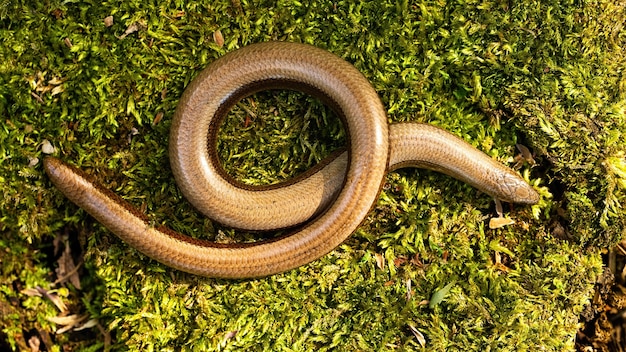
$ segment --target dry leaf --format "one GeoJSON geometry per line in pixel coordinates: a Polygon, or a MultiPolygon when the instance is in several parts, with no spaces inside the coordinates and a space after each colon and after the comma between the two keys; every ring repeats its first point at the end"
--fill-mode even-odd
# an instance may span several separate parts
{"type": "Polygon", "coordinates": [[[69,243],[65,243],[65,249],[60,257],[57,262],[59,266],[55,269],[58,278],[57,283],[64,283],[68,281],[76,288],[80,290],[81,289],[80,278],[78,274],[78,266],[75,264],[71,254],[69,243]]]}
{"type": "Polygon", "coordinates": [[[36,336],[34,335],[30,337],[28,341],[29,346],[32,352],[39,352],[40,350],[40,346],[41,342],[39,338],[36,336]]]}
{"type": "Polygon", "coordinates": [[[46,139],[44,139],[41,144],[41,149],[44,154],[52,154],[56,152],[56,148],[46,139]]]}
{"type": "Polygon", "coordinates": [[[63,86],[59,85],[52,88],[51,93],[52,96],[62,93],[64,90],[63,86]]]}
{"type": "Polygon", "coordinates": [[[410,278],[406,280],[407,297],[406,295],[406,297],[407,301],[412,299],[412,281],[410,278]]]}
{"type": "Polygon", "coordinates": [[[153,127],[154,126],[158,124],[162,119],[164,115],[164,113],[160,111],[156,114],[156,115],[152,122],[153,127]]]}
{"type": "Polygon", "coordinates": [[[77,326],[74,330],[74,331],[78,331],[96,326],[98,325],[98,321],[95,319],[90,319],[80,326],[77,326]]]}
{"type": "Polygon", "coordinates": [[[424,335],[416,328],[413,325],[409,324],[408,325],[408,326],[411,331],[416,338],[421,347],[425,347],[426,343],[426,341],[424,335]]]}
{"type": "Polygon", "coordinates": [[[19,292],[26,295],[30,297],[35,296],[41,297],[42,296],[40,292],[36,289],[32,288],[26,288],[19,292]]]}
{"type": "Polygon", "coordinates": [[[489,222],[489,228],[491,229],[495,229],[504,227],[515,223],[515,221],[509,218],[502,217],[498,217],[496,218],[491,218],[489,222]]]}
{"type": "Polygon", "coordinates": [[[378,269],[384,270],[385,266],[385,259],[383,255],[379,253],[375,253],[375,257],[378,269]]]}
{"type": "Polygon", "coordinates": [[[39,103],[43,104],[44,102],[41,97],[34,92],[31,92],[31,96],[33,96],[39,103]]]}
{"type": "Polygon", "coordinates": [[[407,261],[406,257],[403,257],[401,256],[394,259],[394,265],[396,268],[401,266],[405,264],[407,261]]]}
{"type": "Polygon", "coordinates": [[[520,152],[521,154],[523,159],[531,165],[535,165],[535,161],[531,152],[527,147],[521,144],[516,144],[516,146],[520,152]]]}
{"type": "Polygon", "coordinates": [[[219,29],[213,32],[213,38],[214,42],[218,45],[218,47],[222,48],[224,44],[224,39],[223,35],[219,29]]]}
{"type": "Polygon", "coordinates": [[[237,334],[239,330],[232,330],[234,331],[230,331],[225,335],[225,339],[228,340],[234,338],[237,334]]]}
{"type": "Polygon", "coordinates": [[[136,23],[132,23],[134,24],[129,25],[125,31],[122,35],[117,37],[119,39],[123,39],[129,35],[139,30],[139,25],[136,23]]]}
{"type": "MultiPolygon", "coordinates": [[[[81,328],[86,328],[81,325],[84,321],[88,319],[88,315],[80,315],[74,314],[73,315],[50,317],[48,317],[47,320],[56,324],[64,327],[57,329],[56,334],[61,334],[71,330],[76,327],[81,326],[81,328]]],[[[92,326],[98,325],[97,323],[92,326]]]]}
{"type": "Polygon", "coordinates": [[[73,325],[78,323],[82,321],[87,316],[80,316],[76,314],[71,314],[73,315],[49,317],[45,319],[49,321],[59,325],[73,325]]]}
{"type": "Polygon", "coordinates": [[[50,293],[46,290],[40,287],[36,287],[37,291],[44,297],[51,301],[59,310],[59,311],[63,312],[67,311],[67,307],[60,297],[54,293],[50,293]]]}
{"type": "Polygon", "coordinates": [[[48,81],[48,84],[57,86],[58,85],[62,84],[64,81],[65,80],[55,77],[54,77],[48,81]]]}

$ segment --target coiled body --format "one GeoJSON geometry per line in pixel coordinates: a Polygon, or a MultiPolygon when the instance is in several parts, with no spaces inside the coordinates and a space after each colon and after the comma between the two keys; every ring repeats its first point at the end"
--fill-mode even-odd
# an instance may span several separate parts
{"type": "Polygon", "coordinates": [[[172,171],[182,192],[196,208],[216,221],[242,229],[266,230],[290,227],[301,224],[292,234],[264,242],[228,245],[193,239],[167,229],[152,227],[138,210],[111,192],[94,183],[81,171],[51,157],[44,159],[45,170],[55,185],[69,198],[129,244],[152,258],[180,270],[210,277],[238,278],[266,276],[300,266],[318,258],[335,248],[356,229],[376,201],[385,173],[390,169],[406,166],[424,167],[444,172],[471,184],[494,197],[510,202],[536,203],[538,194],[517,174],[460,139],[438,128],[422,124],[397,124],[388,126],[384,108],[372,86],[353,66],[329,52],[307,45],[278,42],[251,45],[226,55],[209,66],[187,87],[175,114],[170,137],[169,148],[172,171]],[[348,151],[327,162],[295,183],[265,189],[248,189],[225,176],[215,152],[215,140],[220,122],[234,104],[243,97],[263,89],[296,89],[318,97],[333,107],[345,122],[349,142],[348,151]]]}

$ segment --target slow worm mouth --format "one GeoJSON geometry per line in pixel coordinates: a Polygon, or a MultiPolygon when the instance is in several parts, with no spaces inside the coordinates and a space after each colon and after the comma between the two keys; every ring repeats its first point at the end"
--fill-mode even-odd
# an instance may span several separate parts
{"type": "Polygon", "coordinates": [[[123,240],[148,256],[174,268],[198,275],[227,278],[247,278],[265,276],[296,268],[325,255],[344,241],[360,224],[376,201],[387,170],[407,166],[425,167],[440,171],[467,182],[489,194],[518,202],[514,196],[503,194],[497,180],[504,173],[523,180],[507,168],[452,134],[430,125],[411,123],[388,125],[384,107],[373,88],[358,70],[342,59],[328,52],[309,45],[283,42],[269,42],[248,46],[230,53],[215,61],[199,74],[187,88],[180,101],[173,120],[169,148],[172,171],[182,192],[194,206],[214,220],[238,228],[259,230],[290,227],[311,219],[289,235],[250,244],[220,244],[192,239],[168,229],[152,226],[145,215],[118,196],[100,186],[81,171],[54,158],[44,159],[44,167],[53,183],[72,201],[85,210],[123,240]],[[330,161],[288,184],[258,189],[242,187],[225,176],[215,152],[215,140],[220,120],[239,99],[259,89],[289,88],[309,93],[330,105],[344,120],[348,137],[347,151],[336,155],[330,161]]]}

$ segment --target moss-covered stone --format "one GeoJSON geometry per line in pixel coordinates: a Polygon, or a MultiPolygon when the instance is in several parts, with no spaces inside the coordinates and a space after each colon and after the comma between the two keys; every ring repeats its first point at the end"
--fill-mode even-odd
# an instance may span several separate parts
{"type": "MultiPolygon", "coordinates": [[[[601,267],[600,250],[620,239],[625,231],[626,148],[624,140],[626,109],[625,6],[611,1],[426,1],[420,2],[276,1],[26,1],[21,4],[0,0],[0,179],[3,203],[0,207],[0,348],[28,349],[30,337],[39,338],[48,350],[97,350],[106,347],[133,350],[572,350],[580,312],[590,297],[601,267]],[[153,221],[194,237],[252,238],[201,218],[181,197],[170,174],[166,152],[169,125],[179,97],[192,78],[211,61],[240,46],[267,40],[306,42],[328,50],[350,61],[372,82],[388,110],[390,121],[426,121],[450,130],[497,159],[513,166],[517,142],[534,150],[536,166],[523,165],[521,171],[540,192],[543,200],[536,206],[506,208],[516,225],[493,230],[485,224],[495,214],[490,198],[459,182],[429,171],[404,170],[389,174],[378,204],[360,228],[344,245],[318,261],[289,272],[258,280],[232,281],[199,278],[170,269],[132,250],[55,190],[41,170],[42,148],[50,142],[58,156],[90,172],[105,185],[151,215],[153,221]],[[56,284],[52,239],[61,234],[73,240],[75,254],[85,251],[81,290],[56,284]],[[59,313],[52,300],[31,294],[38,286],[65,301],[71,314],[87,314],[101,325],[90,333],[53,334],[59,326],[48,320],[59,313]],[[212,39],[218,29],[224,35],[223,47],[212,39]],[[105,17],[113,16],[113,26],[105,26],[105,17]]],[[[244,99],[224,123],[219,147],[227,171],[244,181],[260,184],[280,181],[306,169],[346,141],[343,129],[331,111],[297,93],[269,92],[244,99]]]]}

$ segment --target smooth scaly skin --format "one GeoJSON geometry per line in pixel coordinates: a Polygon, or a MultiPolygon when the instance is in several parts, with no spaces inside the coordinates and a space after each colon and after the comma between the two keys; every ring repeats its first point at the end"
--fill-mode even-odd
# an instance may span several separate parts
{"type": "Polygon", "coordinates": [[[295,268],[323,256],[344,241],[358,226],[376,201],[386,170],[407,166],[425,167],[446,173],[460,179],[497,198],[512,202],[532,204],[538,201],[538,194],[515,173],[453,135],[438,128],[422,124],[395,124],[388,127],[383,106],[369,82],[351,65],[334,55],[311,46],[291,43],[274,42],[251,45],[226,55],[201,72],[186,90],[176,112],[170,137],[170,158],[173,172],[180,188],[193,205],[216,221],[240,228],[263,230],[289,227],[313,218],[291,235],[264,242],[228,245],[193,239],[170,230],[151,226],[143,214],[121,198],[91,181],[83,172],[52,157],[44,158],[44,168],[54,184],[71,200],[132,246],[149,256],[176,269],[204,276],[230,278],[244,278],[265,276],[295,268]],[[244,96],[267,88],[290,88],[304,91],[319,97],[335,108],[345,121],[349,138],[349,151],[324,164],[294,183],[265,189],[250,189],[224,177],[215,150],[215,136],[221,120],[231,106],[244,96]]]}

